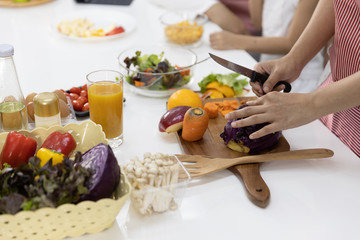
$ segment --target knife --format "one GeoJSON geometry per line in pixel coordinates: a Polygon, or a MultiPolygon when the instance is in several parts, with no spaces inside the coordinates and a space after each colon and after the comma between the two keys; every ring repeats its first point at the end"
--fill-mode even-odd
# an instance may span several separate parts
{"type": "MultiPolygon", "coordinates": [[[[210,57],[216,62],[225,67],[231,70],[246,76],[250,78],[250,82],[259,82],[262,86],[268,78],[268,75],[265,75],[237,64],[217,56],[210,53],[209,52],[210,57]]],[[[291,84],[285,81],[280,81],[276,83],[275,87],[280,86],[278,85],[284,84],[285,86],[284,92],[290,92],[291,90],[291,84]]]]}

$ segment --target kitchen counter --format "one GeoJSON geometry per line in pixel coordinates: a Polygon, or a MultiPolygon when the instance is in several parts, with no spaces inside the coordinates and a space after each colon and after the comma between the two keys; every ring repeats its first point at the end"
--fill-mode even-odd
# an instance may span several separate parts
{"type": "MultiPolygon", "coordinates": [[[[178,210],[145,217],[138,215],[130,206],[129,200],[118,216],[117,220],[112,227],[100,233],[73,238],[77,240],[118,239],[129,239],[133,240],[148,239],[286,239],[297,240],[344,239],[348,240],[360,238],[358,227],[360,170],[360,159],[353,153],[324,126],[318,120],[309,124],[283,132],[292,150],[311,148],[328,148],[334,151],[334,157],[327,159],[272,162],[261,164],[261,173],[271,192],[270,204],[265,208],[259,208],[249,201],[243,186],[236,176],[227,170],[192,180],[186,192],[181,206],[178,210]]],[[[158,18],[165,9],[160,8],[145,0],[134,0],[130,6],[120,6],[89,4],[78,4],[71,0],[55,0],[46,4],[25,8],[0,8],[0,42],[14,44],[15,52],[14,58],[24,96],[32,92],[52,91],[56,89],[68,89],[74,86],[82,86],[86,81],[85,77],[88,72],[100,69],[108,69],[119,70],[117,55],[126,48],[139,44],[165,44],[165,38],[158,18]],[[137,25],[135,30],[122,37],[104,41],[77,41],[64,38],[54,32],[54,21],[64,14],[79,10],[114,11],[125,12],[137,18],[137,25]]],[[[177,154],[182,152],[175,134],[159,133],[158,128],[159,119],[165,112],[165,105],[167,98],[150,98],[137,95],[125,88],[124,127],[124,144],[114,151],[121,165],[134,156],[142,156],[145,152],[177,154]]],[[[210,52],[251,68],[257,63],[249,54],[242,50],[216,51],[211,49],[208,42],[208,34],[219,29],[216,25],[207,22],[201,45],[193,49],[201,61],[210,52]]],[[[193,90],[198,90],[197,82],[210,73],[231,73],[210,59],[196,66],[194,80],[188,87],[193,90]]]]}

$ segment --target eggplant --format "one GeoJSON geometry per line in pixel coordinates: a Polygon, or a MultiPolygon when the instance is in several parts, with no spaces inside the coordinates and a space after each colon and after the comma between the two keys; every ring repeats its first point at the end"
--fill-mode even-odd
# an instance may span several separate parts
{"type": "MultiPolygon", "coordinates": [[[[252,133],[257,131],[270,123],[257,124],[245,127],[234,128],[230,125],[234,121],[240,120],[241,118],[238,119],[234,119],[227,122],[224,128],[224,132],[221,133],[220,136],[223,139],[226,146],[235,151],[246,153],[255,154],[270,149],[277,144],[280,139],[283,133],[280,131],[266,135],[260,138],[254,139],[250,139],[249,137],[252,133]]],[[[243,105],[238,108],[240,109],[245,107],[248,105],[243,105]]]]}
{"type": "Polygon", "coordinates": [[[110,146],[104,143],[100,143],[87,151],[82,155],[82,159],[80,165],[86,168],[90,168],[93,172],[92,176],[90,178],[86,187],[88,188],[88,193],[82,196],[82,200],[89,200],[96,201],[102,198],[109,198],[115,190],[118,185],[120,181],[120,176],[121,172],[116,158],[110,146]]]}

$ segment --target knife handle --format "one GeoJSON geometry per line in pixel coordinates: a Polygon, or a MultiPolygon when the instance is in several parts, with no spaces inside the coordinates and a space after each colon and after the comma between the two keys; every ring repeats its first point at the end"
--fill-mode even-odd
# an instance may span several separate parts
{"type": "Polygon", "coordinates": [[[244,164],[233,166],[228,169],[232,172],[243,182],[248,198],[256,205],[263,208],[267,206],[269,202],[270,198],[270,191],[267,185],[263,179],[260,174],[260,166],[259,162],[254,164],[244,164]]]}
{"type": "MultiPolygon", "coordinates": [[[[257,72],[255,71],[254,70],[250,79],[251,82],[258,82],[262,85],[264,84],[267,79],[268,79],[269,75],[265,75],[257,72]]],[[[286,93],[290,92],[292,87],[291,87],[290,83],[289,83],[285,81],[280,81],[276,83],[274,87],[276,87],[282,84],[286,85],[285,86],[284,92],[286,93]]]]}

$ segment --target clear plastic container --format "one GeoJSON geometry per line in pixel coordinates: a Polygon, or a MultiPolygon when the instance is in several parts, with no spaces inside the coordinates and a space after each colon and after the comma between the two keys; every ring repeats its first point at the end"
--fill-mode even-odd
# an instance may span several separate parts
{"type": "Polygon", "coordinates": [[[152,155],[145,153],[143,159],[134,158],[129,162],[123,166],[123,169],[129,180],[129,181],[133,188],[131,195],[130,195],[132,207],[139,213],[143,215],[150,215],[156,213],[162,213],[171,210],[175,210],[179,208],[183,199],[185,191],[190,180],[190,176],[186,169],[176,156],[163,154],[159,153],[152,155]]]}
{"type": "Polygon", "coordinates": [[[20,87],[16,70],[15,65],[13,60],[14,50],[13,46],[8,44],[0,44],[0,131],[4,132],[23,129],[28,129],[28,118],[26,106],[24,97],[20,87]]]}

